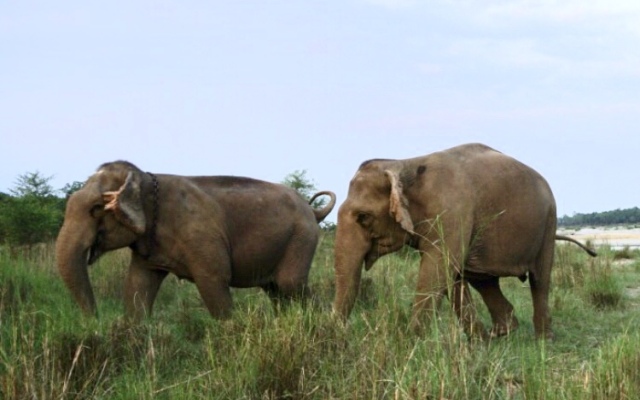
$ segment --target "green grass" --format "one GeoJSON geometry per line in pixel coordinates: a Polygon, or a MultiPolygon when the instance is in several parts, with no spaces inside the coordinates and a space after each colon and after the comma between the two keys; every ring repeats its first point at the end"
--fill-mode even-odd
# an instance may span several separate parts
{"type": "MultiPolygon", "coordinates": [[[[266,295],[255,289],[234,290],[234,317],[225,321],[212,320],[203,306],[194,285],[171,277],[163,284],[151,319],[140,325],[129,325],[122,317],[122,281],[128,261],[127,251],[108,254],[90,269],[101,318],[83,318],[55,271],[51,245],[15,259],[0,247],[0,399],[16,399],[352,399],[640,399],[640,298],[632,297],[629,290],[640,287],[640,254],[632,251],[620,259],[612,249],[600,248],[600,257],[591,259],[574,246],[558,245],[550,301],[556,338],[551,343],[534,340],[530,289],[516,278],[502,279],[502,285],[522,325],[510,336],[486,342],[466,340],[445,300],[430,330],[419,337],[408,329],[419,256],[409,249],[383,258],[363,276],[362,291],[347,325],[337,322],[329,311],[334,292],[332,241],[331,235],[323,237],[314,261],[310,282],[318,301],[316,306],[304,308],[297,304],[275,313],[266,295]]],[[[488,327],[490,317],[474,292],[481,318],[488,327]]]]}

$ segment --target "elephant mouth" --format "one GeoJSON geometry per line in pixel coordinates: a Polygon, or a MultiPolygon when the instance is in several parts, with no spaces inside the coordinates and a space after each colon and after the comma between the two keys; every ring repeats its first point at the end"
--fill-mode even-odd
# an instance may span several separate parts
{"type": "Polygon", "coordinates": [[[373,265],[377,260],[379,258],[377,254],[374,254],[370,252],[365,255],[364,263],[364,267],[366,271],[369,271],[373,265]]]}
{"type": "Polygon", "coordinates": [[[385,239],[376,241],[372,244],[371,250],[365,254],[364,260],[365,264],[365,270],[368,271],[378,259],[385,255],[396,251],[404,245],[402,244],[399,245],[389,240],[383,240],[385,239]]]}
{"type": "Polygon", "coordinates": [[[376,258],[377,258],[395,251],[399,249],[402,245],[399,246],[395,243],[391,241],[387,240],[381,240],[377,241],[373,244],[371,251],[368,253],[376,258]]]}

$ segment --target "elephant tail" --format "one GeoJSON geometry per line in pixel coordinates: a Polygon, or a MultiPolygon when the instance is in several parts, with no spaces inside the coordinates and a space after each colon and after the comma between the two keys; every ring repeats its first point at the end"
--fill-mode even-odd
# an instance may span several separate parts
{"type": "Polygon", "coordinates": [[[320,209],[313,209],[313,212],[318,223],[323,221],[326,217],[332,210],[334,208],[336,201],[336,197],[334,192],[328,191],[322,191],[313,195],[309,201],[309,204],[312,204],[315,199],[321,196],[326,195],[330,197],[329,203],[320,209]]]}
{"type": "Polygon", "coordinates": [[[577,245],[587,252],[590,256],[595,257],[597,256],[597,253],[583,244],[576,240],[570,237],[562,235],[556,235],[555,238],[557,240],[569,241],[577,245]]]}

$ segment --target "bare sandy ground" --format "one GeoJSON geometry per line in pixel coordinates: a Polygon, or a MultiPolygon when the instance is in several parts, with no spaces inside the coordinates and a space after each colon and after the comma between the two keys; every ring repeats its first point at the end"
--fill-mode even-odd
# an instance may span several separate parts
{"type": "Polygon", "coordinates": [[[609,245],[613,248],[622,248],[626,246],[633,248],[640,248],[640,228],[612,227],[598,227],[594,228],[583,228],[578,230],[566,229],[559,229],[558,234],[566,235],[582,242],[589,241],[595,245],[609,245]]]}

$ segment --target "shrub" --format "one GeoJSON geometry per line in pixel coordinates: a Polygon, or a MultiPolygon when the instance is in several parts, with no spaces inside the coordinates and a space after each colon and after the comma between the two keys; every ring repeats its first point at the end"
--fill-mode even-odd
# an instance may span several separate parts
{"type": "Polygon", "coordinates": [[[618,250],[613,253],[613,259],[616,260],[629,260],[634,259],[634,255],[632,250],[631,250],[629,246],[624,246],[622,249],[618,250]]]}
{"type": "Polygon", "coordinates": [[[589,302],[594,305],[597,309],[609,309],[619,306],[623,298],[623,288],[614,275],[609,264],[603,268],[599,266],[593,268],[588,275],[585,281],[584,289],[587,295],[589,302]]]}
{"type": "Polygon", "coordinates": [[[15,255],[16,249],[22,246],[27,246],[27,250],[32,245],[54,239],[62,223],[64,203],[63,199],[56,197],[52,188],[49,184],[51,177],[43,177],[36,171],[35,173],[27,173],[19,177],[15,188],[11,190],[11,195],[3,194],[0,200],[0,239],[12,248],[15,255]]]}
{"type": "Polygon", "coordinates": [[[30,195],[23,197],[12,197],[0,203],[0,230],[5,242],[13,247],[20,246],[28,246],[53,239],[56,235],[61,224],[62,218],[62,213],[58,206],[58,199],[42,198],[30,195]]]}

